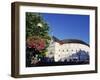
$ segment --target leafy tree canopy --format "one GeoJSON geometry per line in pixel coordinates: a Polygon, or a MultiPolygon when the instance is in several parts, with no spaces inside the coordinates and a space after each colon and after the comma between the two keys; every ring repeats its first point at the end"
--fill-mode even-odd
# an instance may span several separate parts
{"type": "Polygon", "coordinates": [[[41,14],[38,13],[26,12],[26,40],[27,46],[31,46],[31,48],[35,48],[40,51],[41,54],[45,54],[47,50],[47,48],[49,45],[50,39],[51,39],[49,35],[49,27],[47,23],[43,18],[41,15],[41,14]],[[44,48],[45,46],[45,50],[44,48]]]}

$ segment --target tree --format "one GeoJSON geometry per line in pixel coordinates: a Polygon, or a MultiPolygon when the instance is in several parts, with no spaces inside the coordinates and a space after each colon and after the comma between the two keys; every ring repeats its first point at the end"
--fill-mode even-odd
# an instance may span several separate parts
{"type": "Polygon", "coordinates": [[[49,35],[49,27],[47,23],[43,18],[41,15],[41,14],[38,13],[26,12],[26,48],[29,48],[25,50],[27,50],[26,53],[27,54],[33,53],[35,57],[36,55],[36,50],[38,52],[38,56],[42,56],[41,57],[45,56],[45,55],[47,51],[47,49],[49,45],[50,39],[51,39],[49,35]],[[32,50],[33,51],[28,51],[29,49],[30,47],[32,50]]]}

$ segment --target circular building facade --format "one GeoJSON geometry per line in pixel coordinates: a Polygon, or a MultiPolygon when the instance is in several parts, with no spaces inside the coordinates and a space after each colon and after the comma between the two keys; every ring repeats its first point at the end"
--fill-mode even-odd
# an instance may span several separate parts
{"type": "Polygon", "coordinates": [[[51,41],[50,44],[49,48],[48,49],[48,53],[47,57],[52,58],[53,58],[55,62],[62,62],[67,61],[65,62],[74,61],[89,61],[89,45],[83,41],[82,40],[72,39],[68,39],[60,40],[53,36],[51,41]]]}

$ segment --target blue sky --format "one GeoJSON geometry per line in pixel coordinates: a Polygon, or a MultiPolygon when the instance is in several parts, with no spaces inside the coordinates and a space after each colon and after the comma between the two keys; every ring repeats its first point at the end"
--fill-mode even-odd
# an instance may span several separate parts
{"type": "Polygon", "coordinates": [[[47,13],[41,13],[41,14],[46,22],[49,24],[50,28],[52,31],[53,35],[60,39],[78,39],[82,40],[87,43],[89,44],[89,15],[80,15],[66,14],[53,14],[49,13],[51,14],[47,13]]]}

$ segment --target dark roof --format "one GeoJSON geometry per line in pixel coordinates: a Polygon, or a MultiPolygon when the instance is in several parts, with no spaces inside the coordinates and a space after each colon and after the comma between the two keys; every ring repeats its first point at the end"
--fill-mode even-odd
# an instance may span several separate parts
{"type": "Polygon", "coordinates": [[[52,35],[53,41],[57,42],[61,41],[59,39],[54,36],[53,37],[52,35]]]}
{"type": "Polygon", "coordinates": [[[62,44],[69,43],[78,43],[83,44],[88,46],[90,45],[85,42],[81,40],[75,39],[66,39],[60,40],[54,36],[52,37],[55,42],[58,42],[62,44]]]}

